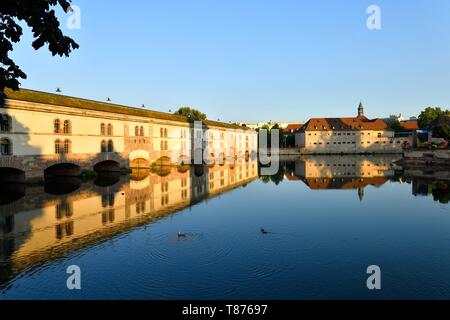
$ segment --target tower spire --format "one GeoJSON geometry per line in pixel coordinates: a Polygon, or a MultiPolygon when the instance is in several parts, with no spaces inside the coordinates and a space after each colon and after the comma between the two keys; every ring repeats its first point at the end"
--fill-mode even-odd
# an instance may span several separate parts
{"type": "Polygon", "coordinates": [[[359,117],[364,116],[364,107],[361,101],[358,108],[358,115],[359,117]]]}

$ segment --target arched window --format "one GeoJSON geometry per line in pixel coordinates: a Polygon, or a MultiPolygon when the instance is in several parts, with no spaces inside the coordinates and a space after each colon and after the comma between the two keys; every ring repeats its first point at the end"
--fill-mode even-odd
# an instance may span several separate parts
{"type": "Polygon", "coordinates": [[[166,140],[164,143],[164,150],[168,150],[168,143],[166,140]]]}
{"type": "Polygon", "coordinates": [[[164,134],[164,130],[161,126],[160,131],[160,137],[162,138],[164,134]]]}
{"type": "Polygon", "coordinates": [[[168,135],[168,131],[166,127],[164,130],[164,137],[166,137],[167,139],[168,135]]]}
{"type": "Polygon", "coordinates": [[[107,151],[107,143],[104,139],[101,143],[101,151],[102,153],[106,153],[107,151]]]}
{"type": "Polygon", "coordinates": [[[12,155],[12,147],[11,143],[9,139],[8,139],[5,138],[0,140],[0,154],[1,156],[5,156],[12,155]]]}
{"type": "Polygon", "coordinates": [[[65,120],[64,122],[63,133],[66,134],[71,134],[71,122],[69,120],[65,120]]]}
{"type": "Polygon", "coordinates": [[[105,124],[103,123],[101,123],[100,127],[101,135],[104,136],[105,136],[106,133],[105,128],[105,124]]]}
{"type": "Polygon", "coordinates": [[[139,128],[137,125],[135,128],[135,136],[139,136],[139,128]]]}
{"type": "Polygon", "coordinates": [[[68,154],[71,153],[71,141],[69,140],[65,140],[64,143],[64,151],[63,149],[64,154],[68,154]]]}
{"type": "Polygon", "coordinates": [[[54,122],[54,132],[55,134],[59,134],[60,132],[60,121],[59,119],[55,119],[54,122]]]}
{"type": "Polygon", "coordinates": [[[108,136],[113,136],[113,128],[112,124],[108,124],[107,128],[107,132],[108,136]]]}
{"type": "Polygon", "coordinates": [[[108,143],[108,152],[114,152],[114,145],[112,140],[109,140],[108,143]]]}
{"type": "Polygon", "coordinates": [[[59,154],[62,153],[61,147],[61,143],[60,140],[55,140],[54,149],[55,147],[55,154],[59,154]]]}
{"type": "Polygon", "coordinates": [[[4,114],[0,114],[0,132],[10,132],[11,130],[11,117],[8,115],[4,114]]]}
{"type": "Polygon", "coordinates": [[[160,150],[164,150],[164,141],[161,141],[160,144],[160,150]]]}
{"type": "Polygon", "coordinates": [[[144,128],[142,125],[140,128],[140,136],[144,136],[144,128]]]}

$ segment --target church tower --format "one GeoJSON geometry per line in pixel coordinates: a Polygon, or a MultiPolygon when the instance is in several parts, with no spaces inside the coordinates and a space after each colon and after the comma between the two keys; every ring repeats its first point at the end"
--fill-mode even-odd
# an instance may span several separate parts
{"type": "Polygon", "coordinates": [[[358,116],[360,117],[364,116],[364,107],[361,101],[358,108],[358,116]]]}

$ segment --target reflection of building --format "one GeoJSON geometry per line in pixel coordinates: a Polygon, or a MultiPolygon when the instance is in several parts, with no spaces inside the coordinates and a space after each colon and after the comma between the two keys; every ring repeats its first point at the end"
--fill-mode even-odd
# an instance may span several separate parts
{"type": "Polygon", "coordinates": [[[9,265],[11,269],[18,270],[45,261],[115,235],[134,227],[144,225],[187,207],[193,204],[246,184],[255,179],[258,174],[257,162],[251,161],[230,165],[198,166],[180,170],[172,168],[168,174],[160,175],[142,172],[138,175],[140,180],[122,180],[110,186],[102,186],[83,183],[78,190],[65,195],[53,195],[44,192],[42,187],[28,187],[27,196],[11,203],[0,206],[0,265],[9,265]]]}
{"type": "Polygon", "coordinates": [[[44,173],[74,175],[82,169],[101,171],[116,171],[123,167],[150,167],[152,162],[177,163],[192,161],[192,154],[199,154],[199,164],[205,156],[221,160],[225,155],[231,158],[240,157],[255,153],[257,148],[257,133],[240,126],[205,120],[196,127],[188,118],[171,114],[136,108],[28,90],[12,91],[8,89],[5,93],[7,97],[5,109],[0,109],[0,170],[18,171],[28,179],[42,177],[44,173]]]}
{"type": "Polygon", "coordinates": [[[391,163],[399,158],[391,156],[350,156],[305,156],[296,161],[294,174],[302,179],[305,184],[310,188],[314,190],[333,189],[358,189],[358,195],[362,201],[364,194],[364,188],[369,185],[380,186],[386,182],[388,178],[394,175],[391,163]]]}
{"type": "Polygon", "coordinates": [[[302,153],[307,154],[337,154],[382,153],[401,153],[403,144],[408,140],[401,138],[396,138],[393,131],[389,127],[383,120],[379,119],[370,120],[364,116],[364,109],[361,103],[358,109],[358,116],[349,118],[312,118],[304,125],[296,135],[296,146],[301,148],[302,153]]]}

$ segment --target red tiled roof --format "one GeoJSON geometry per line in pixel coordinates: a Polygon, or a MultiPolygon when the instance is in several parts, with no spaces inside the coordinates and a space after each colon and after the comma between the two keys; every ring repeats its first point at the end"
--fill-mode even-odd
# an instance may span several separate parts
{"type": "Polygon", "coordinates": [[[302,123],[297,123],[295,124],[290,124],[285,128],[283,130],[284,133],[291,133],[295,132],[299,130],[303,127],[304,124],[302,123]]]}
{"type": "Polygon", "coordinates": [[[386,130],[390,128],[383,120],[379,119],[370,120],[363,116],[358,117],[348,118],[313,118],[308,121],[301,129],[301,131],[328,131],[333,130],[333,131],[370,130],[386,130]]]}
{"type": "Polygon", "coordinates": [[[357,178],[359,179],[351,178],[337,178],[333,179],[327,178],[304,178],[303,181],[307,184],[309,188],[314,190],[333,189],[353,189],[364,188],[369,185],[376,186],[380,186],[386,183],[387,179],[383,177],[372,177],[370,178],[357,178]]]}
{"type": "Polygon", "coordinates": [[[400,122],[400,124],[404,129],[414,131],[412,130],[417,130],[419,129],[418,122],[416,121],[404,121],[400,122]]]}

